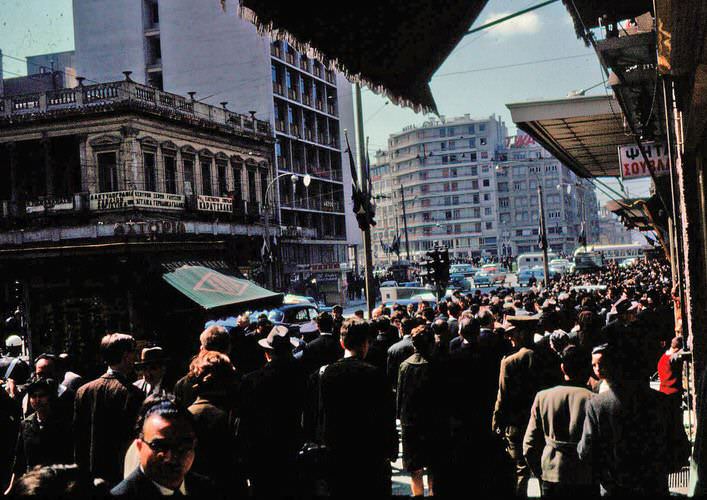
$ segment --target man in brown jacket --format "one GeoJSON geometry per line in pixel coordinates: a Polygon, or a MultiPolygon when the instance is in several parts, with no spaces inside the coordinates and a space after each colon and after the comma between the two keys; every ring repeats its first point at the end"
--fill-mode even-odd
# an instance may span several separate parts
{"type": "Polygon", "coordinates": [[[506,450],[514,464],[516,477],[515,494],[520,497],[526,497],[530,472],[522,451],[523,438],[525,433],[533,400],[538,389],[538,376],[533,347],[533,334],[538,324],[538,318],[526,316],[507,317],[512,326],[506,330],[511,333],[511,343],[516,351],[501,360],[497,398],[492,419],[492,430],[505,438],[506,450]]]}
{"type": "Polygon", "coordinates": [[[577,453],[577,445],[581,439],[585,416],[585,405],[594,394],[585,387],[591,366],[588,352],[574,346],[568,346],[562,353],[561,371],[564,377],[565,384],[538,392],[532,406],[530,418],[523,442],[523,452],[534,475],[541,480],[542,497],[570,498],[574,496],[598,496],[599,491],[598,483],[593,480],[591,465],[585,462],[581,462],[577,453]]]}
{"type": "Polygon", "coordinates": [[[76,394],[74,412],[75,458],[79,467],[92,476],[102,478],[112,486],[120,482],[123,475],[123,459],[132,439],[138,412],[145,395],[128,381],[128,377],[132,374],[136,357],[134,337],[126,334],[114,333],[102,337],[100,348],[101,354],[109,369],[105,374],[81,387],[76,394]]]}

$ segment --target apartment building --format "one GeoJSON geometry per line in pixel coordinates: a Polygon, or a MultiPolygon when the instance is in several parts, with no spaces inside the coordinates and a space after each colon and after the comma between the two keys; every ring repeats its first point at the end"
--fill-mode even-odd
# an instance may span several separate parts
{"type": "Polygon", "coordinates": [[[341,263],[346,261],[347,245],[360,243],[360,234],[350,209],[351,185],[350,169],[342,148],[344,129],[353,130],[352,92],[350,83],[341,75],[327,69],[323,63],[297,51],[285,42],[259,34],[254,26],[237,15],[238,2],[194,2],[190,0],[125,0],[117,4],[108,0],[73,0],[77,73],[89,80],[106,81],[122,78],[123,71],[130,71],[133,80],[167,91],[191,96],[196,100],[254,116],[270,122],[276,139],[274,161],[278,183],[271,191],[279,205],[278,219],[284,234],[278,241],[284,283],[294,278],[316,277],[320,283],[329,282],[336,288],[341,263]],[[288,174],[306,174],[312,177],[311,185],[293,185],[288,174]]]}

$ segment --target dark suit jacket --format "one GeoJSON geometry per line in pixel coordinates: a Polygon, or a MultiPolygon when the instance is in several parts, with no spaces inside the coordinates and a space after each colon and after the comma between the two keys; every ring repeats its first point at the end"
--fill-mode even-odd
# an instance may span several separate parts
{"type": "Polygon", "coordinates": [[[18,438],[14,471],[18,476],[23,474],[36,465],[64,464],[73,462],[73,445],[71,423],[66,420],[55,418],[40,425],[35,413],[22,421],[18,438]]]}
{"type": "Polygon", "coordinates": [[[283,358],[275,358],[264,367],[245,376],[241,386],[241,401],[239,435],[240,444],[243,446],[248,459],[253,463],[260,464],[263,460],[276,462],[290,459],[294,460],[302,442],[303,434],[301,423],[306,391],[306,375],[299,362],[290,356],[283,358]]]}
{"type": "Polygon", "coordinates": [[[330,333],[322,333],[320,336],[313,340],[305,346],[302,352],[301,360],[307,373],[311,373],[318,370],[322,366],[332,363],[339,359],[343,356],[343,350],[340,344],[339,338],[330,333]]]}
{"type": "MultiPolygon", "coordinates": [[[[157,498],[162,496],[159,489],[138,467],[126,478],[110,491],[111,496],[129,496],[133,498],[157,498]]],[[[203,476],[190,472],[185,476],[185,488],[188,496],[203,498],[211,498],[220,496],[210,480],[203,476]]]]}
{"type": "Polygon", "coordinates": [[[76,463],[85,471],[96,477],[104,478],[109,484],[117,484],[123,477],[123,459],[132,439],[138,412],[144,398],[143,393],[120,375],[107,373],[81,387],[76,394],[74,418],[75,454],[76,463]]]}
{"type": "Polygon", "coordinates": [[[357,358],[344,358],[328,366],[321,377],[321,394],[324,417],[324,442],[336,456],[345,457],[353,462],[360,460],[381,460],[397,456],[398,446],[398,438],[395,423],[395,404],[392,393],[384,375],[372,365],[357,358]]]}
{"type": "Polygon", "coordinates": [[[212,479],[217,487],[223,492],[244,491],[245,486],[242,479],[242,475],[237,472],[235,441],[235,432],[231,413],[228,408],[218,402],[217,398],[206,395],[198,398],[187,410],[194,416],[194,424],[197,440],[194,463],[191,470],[196,473],[205,475],[212,479]]]}
{"type": "Polygon", "coordinates": [[[668,495],[668,473],[678,470],[687,463],[690,451],[690,446],[681,421],[671,409],[667,396],[642,384],[633,384],[626,387],[613,387],[589,400],[586,405],[586,415],[581,439],[577,448],[580,459],[588,462],[609,494],[634,495],[668,495]]]}
{"type": "Polygon", "coordinates": [[[395,388],[397,385],[397,380],[399,369],[401,364],[414,353],[414,349],[410,335],[406,335],[400,340],[394,344],[388,349],[387,358],[387,373],[390,384],[395,388]]]}

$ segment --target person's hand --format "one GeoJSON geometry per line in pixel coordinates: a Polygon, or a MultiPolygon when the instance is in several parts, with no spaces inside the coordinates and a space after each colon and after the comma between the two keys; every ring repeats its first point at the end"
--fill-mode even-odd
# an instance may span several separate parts
{"type": "Polygon", "coordinates": [[[12,379],[7,378],[6,382],[4,387],[6,391],[13,399],[18,397],[19,396],[15,381],[12,379]]]}

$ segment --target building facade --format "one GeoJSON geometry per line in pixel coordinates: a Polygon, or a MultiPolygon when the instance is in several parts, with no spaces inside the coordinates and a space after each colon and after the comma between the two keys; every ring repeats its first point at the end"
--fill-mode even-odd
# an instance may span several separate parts
{"type": "Polygon", "coordinates": [[[576,176],[526,134],[521,134],[506,139],[506,147],[499,156],[495,167],[498,204],[498,254],[515,256],[525,253],[539,251],[539,204],[538,185],[541,186],[544,204],[546,235],[550,249],[559,254],[572,255],[578,244],[582,231],[586,234],[587,242],[598,241],[598,207],[594,187],[589,181],[576,176]]]}
{"type": "Polygon", "coordinates": [[[549,247],[559,253],[571,254],[575,249],[584,224],[589,242],[598,236],[596,197],[592,185],[574,175],[526,135],[507,137],[504,123],[494,116],[484,120],[473,119],[467,115],[450,120],[428,121],[419,127],[411,126],[389,138],[389,152],[378,151],[372,170],[373,190],[377,205],[376,214],[377,225],[372,235],[374,260],[381,265],[398,258],[385,250],[400,234],[401,257],[406,258],[408,247],[411,260],[417,260],[439,240],[450,249],[450,257],[460,259],[508,257],[539,250],[539,210],[538,183],[542,185],[549,247]]]}
{"type": "Polygon", "coordinates": [[[372,235],[374,261],[381,263],[395,258],[385,252],[383,246],[391,243],[396,234],[401,234],[401,256],[406,258],[408,246],[411,260],[417,260],[439,240],[450,249],[450,257],[462,259],[497,253],[497,208],[494,164],[496,156],[504,147],[506,128],[502,121],[494,116],[479,120],[466,115],[458,118],[425,121],[421,126],[410,126],[388,138],[388,152],[379,152],[371,169],[373,193],[376,198],[376,225],[372,235]],[[407,226],[407,248],[405,241],[405,222],[407,226]],[[403,221],[403,198],[406,217],[403,221]]]}
{"type": "Polygon", "coordinates": [[[194,91],[197,100],[255,115],[270,122],[276,138],[274,163],[278,175],[283,175],[274,193],[280,207],[279,221],[288,228],[287,239],[278,241],[283,274],[290,278],[305,278],[307,274],[338,288],[340,263],[345,262],[347,243],[360,243],[360,233],[349,210],[351,193],[350,169],[342,149],[344,129],[353,130],[351,85],[340,75],[327,69],[321,62],[298,52],[286,43],[259,34],[254,26],[237,15],[238,3],[234,0],[224,2],[195,2],[188,0],[127,0],[119,6],[107,0],[73,0],[77,73],[91,80],[102,81],[119,79],[124,71],[132,71],[131,77],[138,82],[184,95],[194,91]],[[309,187],[294,187],[286,174],[309,173],[313,180],[309,187]]]}
{"type": "Polygon", "coordinates": [[[7,181],[0,184],[0,309],[14,311],[12,287],[21,282],[34,345],[58,352],[68,350],[86,360],[95,360],[99,337],[107,331],[131,331],[141,338],[173,345],[177,352],[193,348],[187,340],[203,328],[203,317],[182,303],[171,303],[161,275],[188,262],[263,281],[261,251],[267,230],[275,237],[282,233],[273,214],[264,210],[264,191],[275,172],[272,163],[274,144],[270,124],[126,80],[0,99],[0,176],[7,181]]]}

